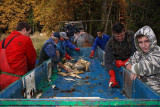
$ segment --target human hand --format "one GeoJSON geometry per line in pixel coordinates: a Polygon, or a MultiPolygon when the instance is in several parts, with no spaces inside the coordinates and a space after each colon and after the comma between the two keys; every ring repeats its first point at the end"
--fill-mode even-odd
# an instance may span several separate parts
{"type": "Polygon", "coordinates": [[[114,87],[119,84],[118,83],[116,80],[115,75],[115,71],[114,70],[110,70],[109,72],[110,78],[109,83],[109,87],[112,87],[110,86],[114,87]]]}
{"type": "Polygon", "coordinates": [[[140,76],[131,72],[130,76],[131,80],[136,80],[134,79],[139,78],[140,80],[140,76]]]}
{"type": "Polygon", "coordinates": [[[118,67],[125,66],[125,65],[124,61],[120,60],[116,60],[115,62],[115,66],[118,67]]]}
{"type": "Polygon", "coordinates": [[[79,48],[75,48],[76,51],[80,51],[80,49],[79,48]]]}
{"type": "Polygon", "coordinates": [[[65,54],[65,58],[69,60],[71,59],[71,55],[70,57],[66,52],[65,54]]]}
{"type": "Polygon", "coordinates": [[[128,60],[128,59],[124,61],[120,60],[116,60],[115,63],[116,67],[126,66],[125,65],[125,64],[128,60]]]}
{"type": "Polygon", "coordinates": [[[126,65],[126,69],[130,71],[131,71],[132,63],[131,65],[130,63],[126,65]]]}
{"type": "Polygon", "coordinates": [[[93,58],[94,56],[94,50],[92,50],[90,56],[90,58],[93,58]]]}

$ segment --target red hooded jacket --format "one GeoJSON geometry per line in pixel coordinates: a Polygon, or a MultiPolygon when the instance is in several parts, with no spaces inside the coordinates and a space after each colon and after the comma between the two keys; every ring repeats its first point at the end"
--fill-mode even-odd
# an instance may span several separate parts
{"type": "MultiPolygon", "coordinates": [[[[14,36],[17,36],[10,42],[6,49],[5,48],[6,56],[7,60],[10,67],[13,71],[4,71],[2,72],[7,72],[13,74],[20,75],[22,76],[35,67],[36,56],[36,52],[34,48],[31,40],[30,37],[23,35],[17,31],[13,31],[5,40],[5,42],[4,47],[14,36]]],[[[19,79],[21,77],[12,76],[5,74],[2,73],[0,76],[0,88],[3,89],[5,88],[13,82],[19,79]]],[[[3,40],[1,41],[0,42],[0,51],[2,48],[2,44],[3,40]]],[[[4,67],[2,66],[0,66],[0,67],[4,67]]]]}

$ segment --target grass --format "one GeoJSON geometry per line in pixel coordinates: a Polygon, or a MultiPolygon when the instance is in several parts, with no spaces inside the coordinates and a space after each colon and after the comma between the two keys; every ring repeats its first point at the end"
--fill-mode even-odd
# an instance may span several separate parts
{"type": "Polygon", "coordinates": [[[40,51],[44,43],[48,38],[49,40],[50,35],[49,37],[46,33],[42,33],[36,32],[31,36],[31,39],[37,54],[37,59],[39,57],[40,51]]]}
{"type": "Polygon", "coordinates": [[[7,34],[0,34],[0,41],[7,37],[9,35],[7,34]]]}

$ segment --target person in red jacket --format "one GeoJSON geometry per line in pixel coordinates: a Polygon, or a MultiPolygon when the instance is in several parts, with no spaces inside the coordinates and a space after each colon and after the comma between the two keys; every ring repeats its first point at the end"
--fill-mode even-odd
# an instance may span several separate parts
{"type": "Polygon", "coordinates": [[[2,72],[1,71],[0,78],[0,89],[2,90],[6,88],[9,85],[20,78],[22,76],[35,67],[36,56],[36,52],[34,48],[31,40],[29,36],[31,29],[30,25],[25,22],[21,21],[22,22],[19,22],[16,28],[16,31],[12,31],[10,35],[6,38],[1,41],[0,42],[0,68],[2,72]]]}

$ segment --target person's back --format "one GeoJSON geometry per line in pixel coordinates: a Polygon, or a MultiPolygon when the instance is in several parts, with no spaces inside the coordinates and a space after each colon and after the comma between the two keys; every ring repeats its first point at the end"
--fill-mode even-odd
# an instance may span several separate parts
{"type": "MultiPolygon", "coordinates": [[[[10,43],[7,47],[6,50],[6,54],[7,60],[11,68],[15,70],[15,73],[20,70],[21,71],[25,71],[23,72],[19,72],[19,75],[24,75],[29,70],[33,69],[34,67],[34,62],[33,65],[29,66],[30,68],[27,67],[26,64],[27,66],[27,61],[26,51],[30,51],[31,52],[27,53],[28,54],[32,55],[32,52],[35,53],[35,50],[31,50],[34,48],[29,49],[26,47],[30,47],[33,46],[31,40],[28,36],[23,35],[16,31],[14,31],[5,39],[5,43],[4,45],[5,47],[7,43],[16,35],[17,35],[10,43]],[[25,63],[22,61],[26,61],[25,63]]],[[[2,46],[2,40],[0,43],[0,50],[2,46]]],[[[34,58],[35,54],[34,53],[32,58],[36,59],[34,58]]]]}
{"type": "MultiPolygon", "coordinates": [[[[11,32],[11,34],[4,40],[0,41],[0,52],[2,52],[2,44],[4,44],[3,46],[5,49],[6,60],[9,66],[2,64],[2,60],[4,63],[4,59],[2,57],[2,53],[0,56],[1,60],[0,58],[1,63],[0,66],[2,73],[0,76],[0,85],[1,89],[3,89],[7,87],[10,84],[18,79],[29,71],[33,69],[35,66],[36,56],[36,52],[34,48],[31,40],[29,36],[28,38],[31,28],[29,28],[28,32],[26,29],[24,25],[22,29],[23,31],[25,28],[25,30],[22,34],[22,31],[15,31],[11,32]]],[[[23,22],[20,24],[25,23],[25,24],[27,23],[23,22]]]]}

